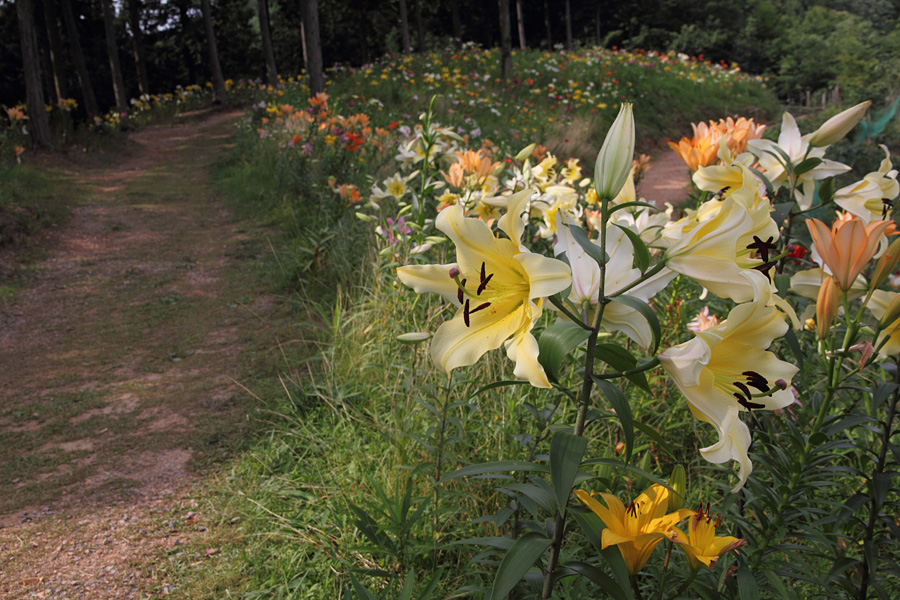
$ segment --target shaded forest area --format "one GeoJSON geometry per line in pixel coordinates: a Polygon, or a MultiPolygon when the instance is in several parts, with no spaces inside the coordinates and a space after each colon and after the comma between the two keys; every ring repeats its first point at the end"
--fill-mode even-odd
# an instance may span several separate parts
{"type": "MultiPolygon", "coordinates": [[[[317,4],[324,69],[337,65],[358,66],[375,60],[387,53],[441,48],[456,40],[492,47],[501,45],[498,4],[509,11],[513,48],[544,48],[598,45],[678,51],[715,61],[735,62],[750,73],[769,75],[781,99],[802,102],[819,91],[852,102],[861,96],[886,97],[900,85],[900,63],[897,59],[899,0],[749,0],[737,11],[732,1],[642,0],[626,3],[568,0],[433,1],[413,0],[212,0],[211,9],[221,68],[226,78],[266,79],[267,70],[261,24],[268,17],[274,67],[285,76],[296,75],[304,68],[303,6],[317,4]]],[[[174,90],[176,86],[213,81],[200,1],[188,0],[16,0],[32,7],[45,96],[76,99],[81,115],[88,105],[77,63],[81,52],[99,112],[123,102],[115,97],[109,43],[117,49],[127,98],[174,90]],[[110,7],[113,37],[108,39],[104,27],[104,5],[110,7]]],[[[25,100],[25,77],[16,2],[0,0],[0,104],[12,106],[25,100]]]]}

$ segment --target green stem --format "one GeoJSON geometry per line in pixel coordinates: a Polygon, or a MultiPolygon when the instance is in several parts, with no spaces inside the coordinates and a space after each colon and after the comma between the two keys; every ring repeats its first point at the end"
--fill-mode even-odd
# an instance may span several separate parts
{"type": "MultiPolygon", "coordinates": [[[[440,488],[438,483],[441,479],[447,417],[450,404],[450,394],[452,386],[452,376],[448,374],[439,430],[439,436],[436,451],[434,479],[434,507],[432,539],[437,540],[440,523],[439,518],[439,510],[440,488]]],[[[438,553],[438,549],[436,545],[433,554],[433,567],[437,569],[438,553]]]]}
{"type": "Polygon", "coordinates": [[[664,594],[666,579],[667,581],[669,563],[673,544],[671,541],[667,540],[667,547],[661,579],[657,596],[657,600],[662,600],[664,594]]]}
{"type": "MultiPolygon", "coordinates": [[[[606,259],[600,265],[599,300],[591,332],[587,342],[585,358],[584,376],[578,403],[574,436],[583,436],[593,383],[592,377],[597,339],[606,302],[605,293],[606,259]]],[[[554,538],[551,548],[541,597],[546,600],[551,597],[554,584],[554,572],[557,566],[564,536],[565,526],[564,507],[559,507],[555,523],[554,538]]],[[[600,248],[601,256],[606,257],[606,234],[608,215],[609,199],[603,197],[601,207],[600,248]]]]}
{"type": "Polygon", "coordinates": [[[892,395],[886,418],[883,424],[881,439],[881,447],[872,480],[872,493],[869,499],[870,505],[868,519],[863,540],[864,556],[862,562],[858,600],[866,600],[867,592],[870,582],[871,569],[876,565],[871,565],[867,557],[873,556],[877,562],[878,545],[874,543],[874,536],[875,526],[878,519],[879,507],[875,497],[875,481],[884,471],[886,464],[887,452],[893,432],[892,427],[900,394],[900,360],[896,360],[894,382],[896,386],[892,395]]]}

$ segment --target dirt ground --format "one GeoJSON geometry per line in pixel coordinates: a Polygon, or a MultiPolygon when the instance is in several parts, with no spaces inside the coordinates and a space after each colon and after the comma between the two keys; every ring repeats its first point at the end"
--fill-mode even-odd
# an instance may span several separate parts
{"type": "Polygon", "coordinates": [[[265,293],[256,258],[266,250],[222,205],[214,191],[208,168],[230,150],[240,113],[232,110],[191,115],[173,124],[151,126],[131,134],[123,151],[103,158],[103,166],[61,165],[79,200],[67,225],[51,239],[49,254],[37,264],[26,265],[28,284],[0,306],[0,598],[155,598],[172,592],[166,563],[179,554],[196,563],[215,560],[217,549],[206,545],[210,525],[198,509],[195,486],[206,466],[227,455],[244,431],[255,402],[238,384],[266,367],[265,358],[276,345],[278,301],[265,293]]]}
{"type": "Polygon", "coordinates": [[[638,197],[654,203],[659,207],[664,209],[666,203],[677,205],[685,200],[690,193],[690,171],[686,164],[672,151],[668,149],[661,150],[650,162],[650,168],[638,184],[636,190],[638,197]]]}

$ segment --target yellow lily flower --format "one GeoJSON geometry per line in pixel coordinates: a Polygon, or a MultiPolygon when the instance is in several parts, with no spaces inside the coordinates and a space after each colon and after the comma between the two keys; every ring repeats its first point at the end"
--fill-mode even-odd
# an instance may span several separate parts
{"type": "Polygon", "coordinates": [[[692,514],[689,520],[687,534],[676,528],[669,538],[685,551],[691,569],[695,571],[699,569],[701,564],[710,568],[714,566],[720,556],[728,552],[746,545],[747,541],[730,536],[715,536],[715,530],[721,522],[718,515],[713,523],[708,504],[705,513],[701,502],[698,511],[692,514]]]}
{"type": "Polygon", "coordinates": [[[516,363],[514,374],[537,387],[549,388],[550,384],[538,360],[538,343],[530,331],[542,311],[542,298],[564,290],[571,282],[570,268],[562,262],[527,251],[519,242],[525,230],[521,215],[534,190],[527,189],[510,197],[507,212],[499,221],[499,228],[508,235],[508,239],[496,237],[488,225],[477,219],[465,217],[459,205],[448,206],[437,216],[436,225],[456,246],[458,263],[439,265],[417,265],[400,267],[397,272],[399,280],[419,293],[437,292],[461,308],[452,319],[439,327],[431,343],[431,357],[446,373],[455,368],[473,364],[489,350],[496,349],[505,343],[508,357],[516,363]]]}
{"type": "Polygon", "coordinates": [[[684,218],[665,227],[662,238],[670,244],[665,253],[666,266],[670,269],[696,280],[716,295],[739,302],[749,301],[753,296],[753,288],[741,274],[748,269],[756,269],[765,273],[774,265],[769,253],[775,249],[774,242],[779,236],[778,228],[770,215],[771,209],[768,202],[754,195],[752,204],[742,195],[736,194],[721,200],[710,200],[684,218]]]}
{"type": "Polygon", "coordinates": [[[875,290],[872,294],[867,307],[875,318],[883,322],[883,330],[876,344],[882,344],[884,336],[889,337],[878,353],[878,359],[883,360],[889,356],[900,354],[900,318],[896,318],[896,307],[898,295],[896,292],[890,292],[882,290],[875,290]],[[892,319],[885,323],[888,319],[892,319]]]}
{"type": "Polygon", "coordinates": [[[860,218],[845,213],[839,215],[830,228],[818,219],[807,219],[806,222],[813,240],[817,254],[834,277],[843,292],[849,290],[859,275],[877,251],[879,243],[892,222],[879,220],[865,224],[860,218]]]}
{"type": "Polygon", "coordinates": [[[583,489],[574,491],[577,497],[602,519],[607,528],[602,531],[601,543],[603,549],[613,545],[618,546],[628,571],[633,574],[637,573],[643,568],[657,544],[667,537],[676,524],[694,512],[689,509],[679,509],[667,515],[669,490],[661,485],[654,484],[631,502],[627,509],[617,497],[611,494],[599,492],[589,493],[583,489]],[[606,506],[595,500],[594,495],[601,496],[606,506]]]}
{"type": "Polygon", "coordinates": [[[868,174],[860,181],[840,189],[834,194],[834,201],[846,211],[859,217],[866,225],[875,220],[887,220],[891,212],[892,202],[900,193],[900,184],[897,180],[898,171],[893,168],[890,158],[890,153],[886,146],[881,145],[885,155],[878,170],[868,174]]]}
{"type": "Polygon", "coordinates": [[[693,339],[664,351],[658,356],[661,364],[687,399],[692,414],[699,420],[713,425],[718,432],[719,442],[700,450],[702,456],[710,462],[718,464],[732,459],[740,464],[739,481],[733,492],[741,488],[752,470],[752,464],[747,454],[751,441],[749,429],[738,417],[740,412],[758,409],[777,409],[790,405],[794,399],[788,384],[798,368],[781,360],[766,350],[775,338],[782,336],[788,328],[783,310],[796,319],[788,305],[774,294],[768,281],[760,274],[748,271],[741,274],[753,288],[753,301],[735,306],[723,322],[696,333],[693,339]]]}

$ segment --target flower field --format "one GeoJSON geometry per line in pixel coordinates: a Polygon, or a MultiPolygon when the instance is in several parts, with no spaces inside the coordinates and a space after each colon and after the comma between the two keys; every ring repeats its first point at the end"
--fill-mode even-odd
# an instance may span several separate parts
{"type": "Polygon", "coordinates": [[[893,597],[897,592],[896,446],[892,441],[898,397],[895,330],[900,315],[894,277],[900,250],[891,211],[899,187],[886,145],[878,169],[863,174],[827,155],[867,113],[867,102],[811,127],[773,109],[761,84],[733,68],[673,55],[608,51],[518,55],[515,80],[498,83],[496,52],[470,50],[401,58],[337,74],[326,93],[306,102],[302,85],[283,89],[253,107],[240,160],[222,175],[246,211],[285,229],[285,243],[275,246],[283,285],[305,297],[317,344],[308,364],[288,378],[275,432],[240,477],[257,488],[258,523],[285,536],[262,547],[278,558],[262,564],[251,558],[257,597],[484,598],[727,598],[893,597]],[[677,207],[636,196],[634,183],[654,162],[635,156],[691,129],[695,135],[672,144],[692,176],[694,193],[677,207]]]}

